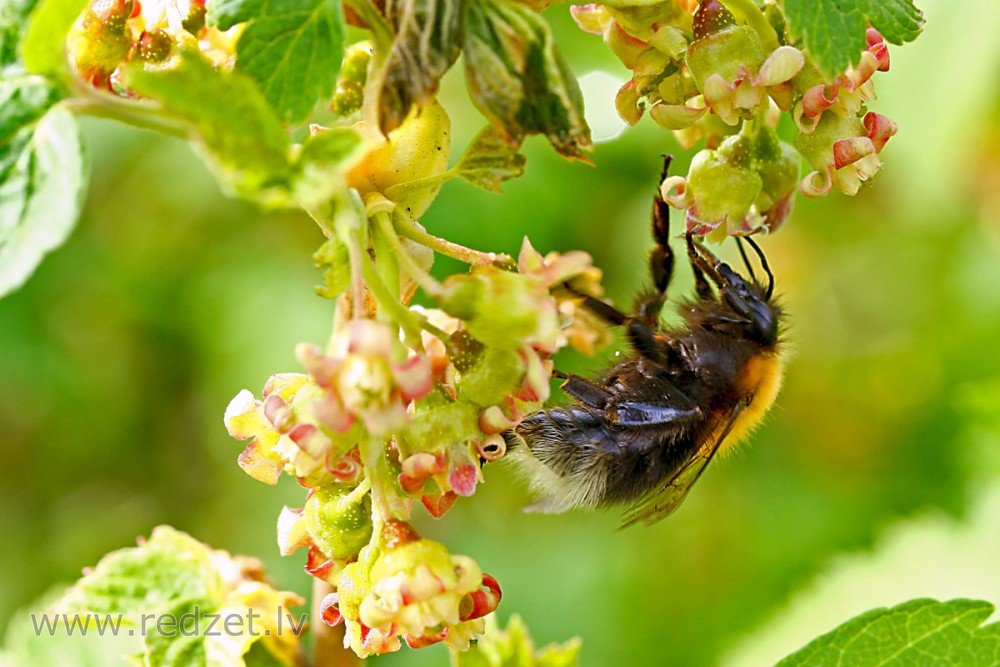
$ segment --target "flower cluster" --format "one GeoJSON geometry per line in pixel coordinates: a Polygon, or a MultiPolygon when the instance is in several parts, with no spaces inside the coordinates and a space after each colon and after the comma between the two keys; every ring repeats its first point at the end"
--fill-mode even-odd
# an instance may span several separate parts
{"type": "Polygon", "coordinates": [[[421,538],[407,523],[391,520],[384,525],[377,542],[363,550],[357,561],[348,565],[339,576],[336,592],[330,594],[321,602],[322,620],[332,626],[344,621],[347,626],[345,642],[361,657],[398,650],[401,638],[412,648],[421,648],[441,642],[463,651],[484,632],[484,616],[497,608],[502,593],[496,581],[482,571],[471,558],[450,554],[442,544],[421,538]]]}
{"type": "Polygon", "coordinates": [[[411,308],[395,313],[420,327],[420,336],[412,337],[375,318],[355,315],[349,301],[341,300],[334,332],[326,348],[303,343],[295,351],[306,372],[278,374],[269,378],[259,399],[245,389],[231,401],[224,420],[231,436],[248,442],[238,461],[247,474],[272,485],[286,472],[308,489],[303,509],[285,507],[278,521],[278,543],[283,555],[307,549],[306,571],[337,589],[328,605],[328,619],[347,621],[347,642],[360,656],[397,650],[403,641],[415,648],[442,641],[461,649],[482,632],[482,617],[499,603],[499,586],[468,557],[450,555],[443,545],[417,538],[406,522],[418,500],[434,518],[442,516],[460,497],[472,495],[483,478],[482,466],[505,455],[504,432],[549,397],[550,355],[568,342],[588,351],[608,336],[603,325],[586,319],[577,304],[583,293],[600,295],[599,274],[585,253],[540,255],[525,241],[516,267],[483,264],[438,286],[438,309],[411,308]]]}
{"type": "Polygon", "coordinates": [[[68,50],[77,73],[93,86],[129,96],[120,79],[122,65],[135,61],[146,66],[164,66],[177,52],[177,46],[182,43],[199,51],[214,64],[232,66],[235,56],[235,46],[243,27],[239,26],[224,32],[206,24],[206,0],[92,0],[78,19],[68,37],[68,50]]]}
{"type": "Polygon", "coordinates": [[[805,196],[822,196],[835,186],[850,196],[882,166],[878,154],[897,128],[892,121],[865,108],[866,101],[874,98],[873,73],[889,69],[889,54],[884,40],[874,28],[867,29],[867,46],[858,63],[831,79],[823,76],[805,52],[784,32],[784,21],[770,20],[752,3],[739,3],[741,11],[756,12],[756,21],[744,16],[737,18],[721,0],[677,0],[649,5],[629,7],[593,4],[572,7],[572,14],[582,29],[601,36],[633,75],[615,97],[619,116],[632,125],[647,111],[658,124],[674,133],[686,148],[705,138],[707,147],[694,157],[687,177],[669,177],[662,188],[664,198],[674,207],[686,210],[687,231],[697,235],[744,235],[775,230],[791,213],[800,154],[816,169],[802,180],[799,187],[805,196]],[[797,126],[793,146],[778,139],[774,129],[782,112],[790,114],[797,126]]]}

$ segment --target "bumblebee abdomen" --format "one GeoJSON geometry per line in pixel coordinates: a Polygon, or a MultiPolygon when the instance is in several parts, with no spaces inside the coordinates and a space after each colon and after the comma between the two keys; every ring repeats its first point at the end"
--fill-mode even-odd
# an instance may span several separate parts
{"type": "Polygon", "coordinates": [[[579,404],[537,412],[525,419],[507,436],[525,447],[511,447],[511,458],[520,462],[521,469],[528,474],[530,483],[543,499],[532,508],[540,511],[559,512],[576,507],[594,507],[608,503],[628,502],[637,499],[675,472],[689,455],[695,439],[689,434],[641,431],[621,428],[608,421],[603,412],[579,404]]]}

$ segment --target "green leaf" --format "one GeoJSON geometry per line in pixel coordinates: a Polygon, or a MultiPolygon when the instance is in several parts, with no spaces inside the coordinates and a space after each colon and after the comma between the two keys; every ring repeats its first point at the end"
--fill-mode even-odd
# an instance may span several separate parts
{"type": "Polygon", "coordinates": [[[158,613],[198,605],[202,612],[210,612],[218,608],[224,597],[223,582],[211,557],[211,551],[203,544],[186,534],[167,527],[158,527],[147,541],[138,547],[126,548],[107,554],[94,569],[84,576],[63,600],[62,606],[71,611],[85,611],[108,614],[123,614],[127,617],[134,617],[146,613],[158,613]]]}
{"type": "MultiPolygon", "coordinates": [[[[206,638],[198,634],[186,636],[181,635],[171,636],[154,632],[148,635],[146,643],[148,648],[144,665],[151,667],[208,667],[209,662],[206,652],[206,638]]],[[[212,667],[242,667],[242,661],[233,660],[222,663],[213,660],[212,667]]]]}
{"type": "Polygon", "coordinates": [[[913,4],[912,0],[864,0],[865,12],[869,22],[875,27],[886,40],[894,44],[901,44],[912,41],[921,33],[924,20],[921,11],[913,4]]]}
{"type": "Polygon", "coordinates": [[[137,64],[126,68],[127,85],[142,97],[159,101],[164,113],[187,124],[206,152],[208,160],[225,186],[234,193],[270,205],[287,204],[288,184],[291,177],[290,140],[277,116],[251,80],[238,72],[224,72],[216,70],[198,54],[187,50],[181,50],[178,65],[167,69],[144,69],[137,64]]]}
{"type": "Polygon", "coordinates": [[[525,157],[517,152],[517,146],[512,144],[498,129],[490,125],[478,134],[469,145],[453,169],[456,174],[468,182],[487,191],[499,193],[501,183],[510,179],[519,177],[524,173],[525,157]]]}
{"type": "Polygon", "coordinates": [[[915,39],[920,32],[923,21],[922,15],[911,0],[784,0],[785,17],[791,33],[802,40],[805,48],[821,72],[830,79],[859,62],[861,53],[866,47],[865,31],[869,23],[878,30],[887,41],[898,44],[915,39]]]}
{"type": "Polygon", "coordinates": [[[547,24],[524,5],[506,0],[468,0],[466,4],[464,43],[467,82],[473,100],[481,112],[516,142],[530,134],[544,134],[556,150],[565,157],[586,160],[583,151],[591,148],[590,131],[584,118],[582,96],[576,79],[559,53],[547,24]]]}
{"type": "Polygon", "coordinates": [[[845,623],[836,629],[816,639],[800,650],[778,663],[778,667],[839,665],[890,666],[902,667],[921,664],[976,666],[994,666],[1000,663],[1000,624],[980,625],[992,614],[994,607],[988,602],[960,599],[944,602],[918,598],[894,607],[871,610],[845,623]]]}
{"type": "Polygon", "coordinates": [[[264,647],[264,643],[257,642],[252,645],[250,649],[243,657],[245,667],[284,667],[285,664],[264,647]]]}
{"type": "Polygon", "coordinates": [[[129,637],[127,631],[114,635],[111,631],[99,633],[95,623],[90,624],[88,634],[84,637],[80,625],[73,626],[73,634],[69,633],[61,617],[46,612],[64,591],[58,590],[44,595],[29,606],[11,614],[5,634],[0,642],[0,665],[7,667],[70,666],[75,667],[99,667],[118,666],[124,664],[122,656],[141,653],[142,643],[138,637],[129,637]]]}
{"type": "Polygon", "coordinates": [[[43,78],[34,76],[14,76],[0,80],[0,181],[1,183],[20,152],[14,145],[16,141],[15,137],[21,135],[26,141],[27,135],[26,130],[40,118],[59,98],[57,91],[43,78]]]}
{"type": "MultiPolygon", "coordinates": [[[[65,241],[78,218],[84,199],[87,176],[87,164],[79,131],[74,117],[64,109],[57,107],[51,109],[35,123],[34,108],[19,104],[25,102],[22,97],[9,116],[6,104],[3,110],[4,121],[14,119],[29,122],[0,147],[0,283],[0,297],[23,284],[34,271],[45,255],[65,241]]],[[[10,136],[12,125],[3,128],[6,135],[10,136]]],[[[38,101],[50,101],[43,95],[38,101]]]]}
{"type": "Polygon", "coordinates": [[[387,134],[402,123],[414,104],[422,105],[437,92],[441,78],[457,59],[461,51],[461,0],[387,0],[384,14],[397,34],[379,75],[379,121],[382,132],[387,134]]]}
{"type": "Polygon", "coordinates": [[[87,4],[88,0],[41,0],[30,15],[27,29],[21,45],[21,57],[29,72],[60,77],[69,75],[66,47],[66,38],[72,26],[87,4]]]}
{"type": "Polygon", "coordinates": [[[344,173],[360,155],[361,137],[351,128],[329,128],[314,133],[303,144],[296,163],[292,186],[295,199],[303,208],[312,209],[330,200],[345,189],[344,173]]]}
{"type": "Polygon", "coordinates": [[[1,0],[0,5],[0,68],[14,63],[17,59],[17,47],[21,39],[24,26],[30,13],[36,4],[38,0],[1,0]]]}
{"type": "Polygon", "coordinates": [[[317,101],[329,98],[333,91],[343,55],[343,44],[346,32],[340,0],[261,0],[253,18],[237,43],[237,70],[245,73],[257,83],[264,96],[287,125],[306,120],[317,101]]]}
{"type": "Polygon", "coordinates": [[[227,30],[237,24],[254,19],[261,11],[267,0],[214,0],[207,4],[207,13],[206,20],[208,24],[217,26],[221,30],[227,30]]]}

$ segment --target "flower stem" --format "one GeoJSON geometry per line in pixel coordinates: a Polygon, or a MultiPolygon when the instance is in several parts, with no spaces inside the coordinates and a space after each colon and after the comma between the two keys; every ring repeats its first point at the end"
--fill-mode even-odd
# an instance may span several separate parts
{"type": "Polygon", "coordinates": [[[421,328],[437,338],[447,345],[451,343],[452,339],[451,335],[427,321],[425,318],[420,323],[421,328]]]}
{"type": "Polygon", "coordinates": [[[770,53],[779,47],[778,37],[773,27],[756,3],[752,0],[722,0],[723,4],[739,19],[741,19],[755,31],[758,35],[765,53],[770,53]]]}
{"type": "Polygon", "coordinates": [[[74,80],[72,87],[73,96],[62,103],[70,111],[119,121],[132,126],[155,131],[166,135],[188,140],[192,133],[191,128],[164,113],[158,104],[125,99],[113,94],[98,92],[83,83],[79,83],[74,80]]]}
{"type": "Polygon", "coordinates": [[[371,490],[371,482],[369,478],[365,477],[354,490],[341,498],[337,503],[338,507],[347,508],[351,507],[361,502],[361,498],[371,490]]]}
{"type": "Polygon", "coordinates": [[[414,241],[440,253],[471,265],[494,265],[498,264],[509,265],[513,263],[513,259],[505,254],[483,252],[474,250],[432,235],[421,229],[411,220],[407,216],[400,214],[395,217],[395,225],[399,235],[414,241]]]}
{"type": "Polygon", "coordinates": [[[369,263],[374,263],[374,267],[380,279],[379,283],[388,291],[388,299],[377,299],[380,317],[392,327],[394,338],[398,338],[400,324],[397,320],[395,306],[400,303],[400,277],[399,262],[397,258],[398,252],[386,235],[378,230],[370,230],[371,250],[368,254],[369,263]]]}
{"type": "Polygon", "coordinates": [[[391,511],[380,476],[385,450],[385,442],[374,436],[360,439],[358,446],[365,473],[365,480],[369,482],[372,499],[373,525],[377,531],[388,517],[392,516],[391,511]]]}
{"type": "Polygon", "coordinates": [[[407,251],[396,232],[388,213],[380,212],[373,215],[379,230],[395,252],[397,262],[401,265],[403,269],[427,294],[433,297],[441,297],[443,287],[420,267],[416,263],[407,251]]]}
{"type": "Polygon", "coordinates": [[[379,275],[373,262],[370,258],[362,264],[363,275],[369,289],[381,307],[385,309],[391,320],[400,326],[404,333],[407,345],[411,348],[418,351],[422,349],[421,335],[420,331],[421,325],[414,314],[400,303],[392,294],[379,275]]]}

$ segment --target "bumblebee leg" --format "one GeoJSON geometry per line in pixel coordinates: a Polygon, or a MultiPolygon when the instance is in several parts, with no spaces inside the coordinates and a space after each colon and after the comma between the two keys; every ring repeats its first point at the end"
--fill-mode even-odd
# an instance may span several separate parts
{"type": "MultiPolygon", "coordinates": [[[[650,253],[649,263],[650,273],[655,291],[640,301],[637,315],[654,326],[659,320],[659,316],[666,299],[666,292],[672,277],[674,261],[674,255],[669,243],[669,207],[662,197],[658,188],[654,199],[652,211],[652,235],[656,245],[650,253]]],[[[661,183],[666,177],[673,156],[664,156],[664,165],[660,177],[661,183]]]]}
{"type": "Polygon", "coordinates": [[[578,292],[567,283],[562,286],[583,300],[583,306],[589,310],[595,315],[609,324],[615,326],[619,326],[624,324],[631,318],[606,302],[589,295],[578,292]]]}
{"type": "Polygon", "coordinates": [[[578,296],[583,299],[583,306],[588,309],[601,319],[614,326],[626,325],[626,335],[633,347],[642,355],[652,360],[659,362],[663,362],[662,343],[656,339],[654,331],[656,316],[651,323],[643,317],[633,317],[626,315],[610,305],[590,295],[582,294],[571,288],[568,284],[564,284],[564,288],[571,291],[578,296]]]}
{"type": "MultiPolygon", "coordinates": [[[[757,279],[755,273],[746,253],[743,245],[742,238],[738,236],[734,236],[742,260],[752,281],[756,283],[757,279]]],[[[747,236],[748,241],[751,240],[747,236]]]]}
{"type": "Polygon", "coordinates": [[[572,374],[566,374],[556,371],[552,376],[567,380],[560,386],[563,391],[586,405],[599,409],[605,409],[612,396],[606,388],[578,375],[572,374]]]}
{"type": "Polygon", "coordinates": [[[654,329],[644,319],[630,318],[627,323],[626,334],[629,341],[633,347],[641,356],[657,363],[665,363],[664,346],[661,340],[657,339],[654,329]]]}
{"type": "Polygon", "coordinates": [[[774,277],[764,254],[762,250],[756,242],[751,237],[747,237],[746,239],[758,256],[764,271],[768,278],[768,284],[765,295],[767,299],[770,299],[773,293],[774,283],[774,277]]]}

